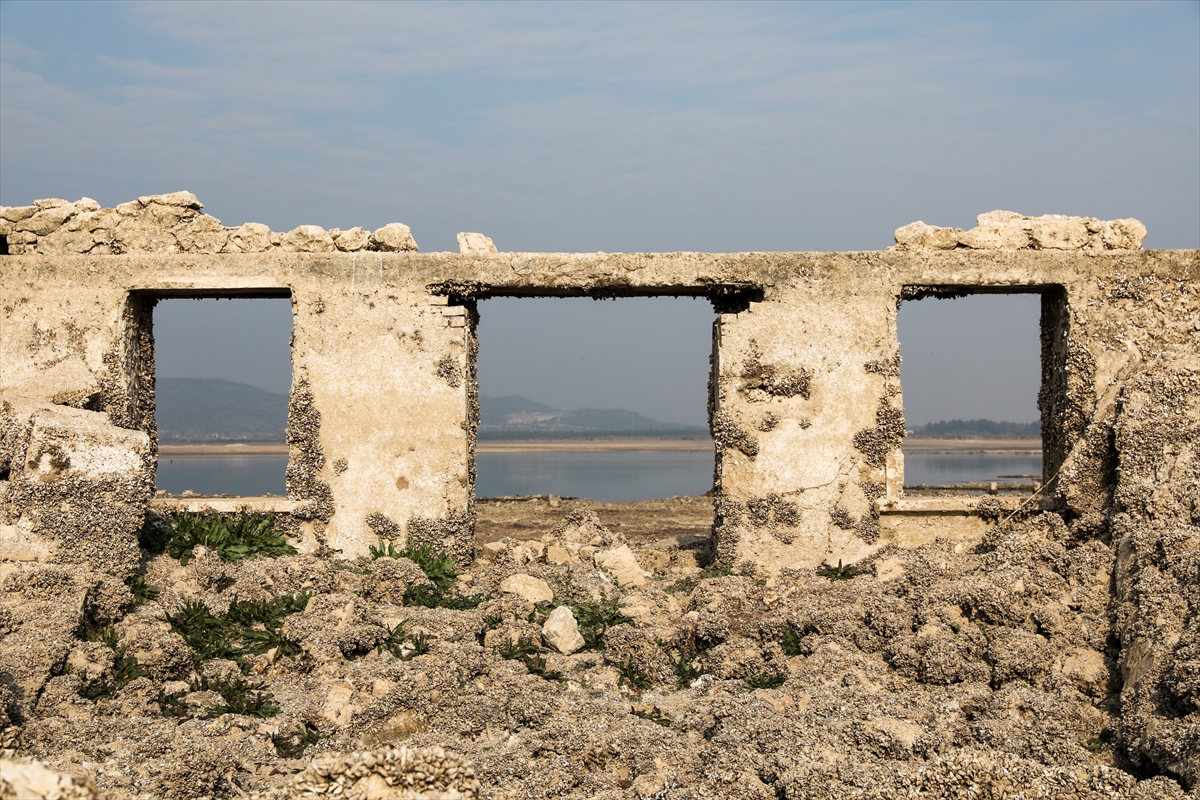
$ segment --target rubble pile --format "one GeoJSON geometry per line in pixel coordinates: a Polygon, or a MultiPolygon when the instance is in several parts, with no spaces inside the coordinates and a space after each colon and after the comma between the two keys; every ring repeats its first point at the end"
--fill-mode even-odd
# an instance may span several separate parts
{"type": "MultiPolygon", "coordinates": [[[[631,545],[588,510],[564,508],[565,520],[544,538],[489,542],[468,570],[450,576],[430,567],[429,555],[379,547],[372,558],[349,562],[299,554],[224,563],[215,551],[196,546],[188,559],[146,553],[135,592],[80,567],[24,563],[7,569],[0,606],[0,662],[11,743],[6,755],[35,760],[100,798],[300,798],[519,797],[698,798],[986,797],[1181,798],[1196,786],[1194,724],[1180,719],[1156,747],[1177,749],[1166,759],[1147,758],[1136,743],[1163,726],[1151,716],[1132,728],[1120,715],[1131,677],[1122,673],[1109,584],[1130,542],[1045,512],[1007,520],[975,547],[942,539],[910,551],[888,546],[850,572],[784,570],[771,580],[705,565],[706,553],[672,539],[631,545]],[[51,597],[76,598],[60,610],[47,605],[51,597]]],[[[1196,702],[1189,664],[1177,661],[1161,678],[1184,704],[1196,702]]],[[[1179,647],[1196,648],[1195,631],[1188,630],[1179,647]]]]}
{"type": "Polygon", "coordinates": [[[378,251],[416,251],[418,247],[408,226],[392,222],[372,232],[359,227],[327,230],[315,225],[301,225],[286,233],[273,232],[267,225],[251,222],[235,227],[223,227],[220,220],[202,212],[203,205],[192,192],[182,191],[167,194],[144,196],[113,208],[103,208],[94,200],[86,197],[74,202],[58,199],[35,200],[32,206],[0,207],[0,236],[5,237],[9,255],[39,254],[44,255],[92,254],[111,255],[136,252],[218,254],[267,252],[273,250],[308,253],[378,251]]]}
{"type": "Polygon", "coordinates": [[[1061,215],[1046,215],[1031,217],[1008,211],[992,211],[977,216],[977,226],[969,230],[932,226],[918,220],[895,230],[895,249],[904,250],[926,249],[941,250],[963,249],[982,250],[1076,250],[1091,251],[1140,249],[1147,233],[1145,226],[1137,219],[1121,219],[1109,221],[1061,215]]]}

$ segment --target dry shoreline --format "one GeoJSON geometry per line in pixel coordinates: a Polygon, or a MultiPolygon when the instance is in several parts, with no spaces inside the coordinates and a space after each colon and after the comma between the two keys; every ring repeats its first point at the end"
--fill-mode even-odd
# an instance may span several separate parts
{"type": "MultiPolygon", "coordinates": [[[[607,437],[605,438],[545,440],[479,440],[476,445],[476,453],[589,452],[692,452],[713,451],[714,445],[711,439],[696,437],[607,437]]],[[[905,454],[930,453],[961,454],[998,454],[1020,456],[1041,454],[1041,442],[1035,439],[941,439],[910,437],[903,442],[905,454]]],[[[174,457],[252,455],[288,455],[288,446],[284,443],[210,443],[206,444],[166,444],[159,447],[160,456],[174,457]]]]}

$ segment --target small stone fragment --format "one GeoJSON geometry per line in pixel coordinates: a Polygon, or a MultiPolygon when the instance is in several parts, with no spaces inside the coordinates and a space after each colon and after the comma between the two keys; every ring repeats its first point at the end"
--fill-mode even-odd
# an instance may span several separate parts
{"type": "Polygon", "coordinates": [[[361,227],[355,227],[340,233],[334,237],[334,242],[337,249],[344,252],[355,252],[364,250],[369,246],[370,240],[370,235],[366,230],[361,227]]]}
{"type": "Polygon", "coordinates": [[[482,255],[494,254],[498,252],[492,240],[488,237],[479,233],[461,232],[457,234],[457,238],[461,254],[482,255]]]}
{"type": "Polygon", "coordinates": [[[1045,215],[1032,220],[1030,234],[1034,247],[1038,249],[1071,250],[1082,248],[1087,242],[1088,234],[1086,226],[1081,218],[1058,215],[1045,215]]]}
{"type": "Polygon", "coordinates": [[[957,229],[932,226],[920,221],[896,229],[894,236],[897,246],[901,249],[954,249],[958,243],[958,233],[957,229]]]}
{"type": "Polygon", "coordinates": [[[227,243],[221,252],[230,253],[257,253],[271,249],[272,245],[271,232],[268,226],[260,223],[250,222],[229,230],[227,243]]]}
{"type": "Polygon", "coordinates": [[[646,573],[642,568],[635,555],[627,544],[619,547],[597,553],[594,557],[594,563],[599,567],[606,569],[622,587],[646,585],[647,579],[646,573]]]}
{"type": "Polygon", "coordinates": [[[1102,240],[1106,249],[1117,250],[1137,250],[1141,248],[1147,232],[1143,223],[1136,219],[1126,218],[1102,223],[1102,240]]]}
{"type": "Polygon", "coordinates": [[[546,582],[528,574],[518,573],[507,578],[499,584],[500,591],[515,594],[535,604],[553,601],[553,592],[546,582]]]}
{"type": "Polygon", "coordinates": [[[282,249],[289,252],[297,252],[314,253],[331,252],[336,249],[332,238],[325,229],[315,225],[301,225],[285,234],[281,242],[282,249]]]}
{"type": "Polygon", "coordinates": [[[572,612],[567,606],[558,606],[548,617],[542,628],[542,634],[546,643],[562,654],[569,655],[580,649],[585,643],[572,612]]]}
{"type": "Polygon", "coordinates": [[[400,223],[391,223],[376,230],[370,238],[374,249],[387,252],[396,251],[417,251],[418,247],[408,226],[400,223]]]}

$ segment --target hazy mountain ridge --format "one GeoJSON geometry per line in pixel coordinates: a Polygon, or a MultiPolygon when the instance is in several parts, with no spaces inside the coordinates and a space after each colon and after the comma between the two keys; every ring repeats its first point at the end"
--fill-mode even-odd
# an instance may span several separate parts
{"type": "MultiPolygon", "coordinates": [[[[243,383],[217,379],[179,378],[159,378],[156,383],[156,415],[160,443],[234,442],[283,442],[285,438],[289,399],[287,395],[271,393],[243,383]]],[[[480,395],[481,412],[480,437],[485,439],[625,435],[708,435],[707,427],[659,421],[626,409],[592,409],[562,410],[516,395],[497,397],[480,395]]]]}
{"type": "Polygon", "coordinates": [[[960,419],[941,421],[913,427],[909,431],[912,435],[929,438],[966,439],[1008,439],[1041,438],[1040,421],[1028,423],[1018,423],[985,419],[960,420],[960,419]]]}
{"type": "Polygon", "coordinates": [[[219,379],[159,378],[156,382],[156,418],[160,443],[229,441],[238,442],[284,442],[289,400],[288,395],[272,393],[246,384],[219,379]]]}
{"type": "Polygon", "coordinates": [[[707,427],[660,421],[625,409],[588,409],[562,410],[516,395],[498,397],[479,395],[480,415],[479,437],[484,439],[556,436],[617,435],[708,435],[707,427]]]}

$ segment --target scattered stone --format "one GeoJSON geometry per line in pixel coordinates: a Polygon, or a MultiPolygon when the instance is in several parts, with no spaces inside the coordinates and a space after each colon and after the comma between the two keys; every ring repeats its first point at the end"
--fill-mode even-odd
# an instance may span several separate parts
{"type": "Polygon", "coordinates": [[[548,617],[542,628],[542,636],[546,643],[562,654],[569,655],[577,651],[584,645],[585,641],[579,631],[576,619],[568,606],[558,606],[548,617]]]}
{"type": "Polygon", "coordinates": [[[1073,250],[1082,248],[1088,242],[1088,229],[1081,218],[1058,215],[1047,215],[1033,220],[1030,229],[1030,238],[1035,249],[1073,250]]]}
{"type": "Polygon", "coordinates": [[[534,604],[552,601],[554,595],[548,584],[543,580],[527,574],[518,573],[503,580],[499,585],[499,591],[518,595],[534,604]]]}
{"type": "Polygon", "coordinates": [[[980,250],[1107,250],[1140,249],[1146,234],[1145,226],[1137,219],[1123,219],[1104,222],[1097,219],[1056,215],[1029,217],[1014,212],[997,210],[978,215],[976,228],[965,231],[929,226],[922,222],[915,222],[897,229],[895,235],[896,249],[952,249],[956,247],[980,250]]]}
{"type": "Polygon", "coordinates": [[[99,795],[93,782],[77,776],[60,773],[49,769],[45,763],[29,758],[12,759],[0,757],[0,800],[97,800],[99,795]]]}
{"type": "Polygon", "coordinates": [[[642,568],[635,555],[627,544],[595,554],[594,559],[596,566],[603,568],[609,572],[621,587],[646,585],[648,575],[642,568]]]}
{"type": "Polygon", "coordinates": [[[894,236],[898,249],[952,249],[957,246],[959,233],[956,229],[932,226],[920,221],[896,229],[894,236]]]}
{"type": "Polygon", "coordinates": [[[258,223],[250,222],[229,230],[227,243],[222,252],[243,253],[256,253],[266,251],[272,247],[271,232],[268,226],[258,223]]]}
{"type": "Polygon", "coordinates": [[[482,255],[487,255],[494,254],[498,252],[492,240],[488,237],[479,233],[459,232],[457,238],[461,254],[482,255]]]}
{"type": "Polygon", "coordinates": [[[386,252],[397,251],[417,251],[418,247],[408,226],[400,223],[391,223],[375,230],[371,237],[371,243],[375,249],[386,252]]]}
{"type": "Polygon", "coordinates": [[[281,242],[282,249],[289,252],[315,253],[332,252],[336,249],[334,241],[325,229],[315,225],[301,225],[285,234],[281,242]]]}
{"type": "Polygon", "coordinates": [[[361,227],[355,227],[340,233],[333,239],[337,250],[345,252],[355,252],[367,249],[370,243],[370,235],[366,230],[361,227]]]}

